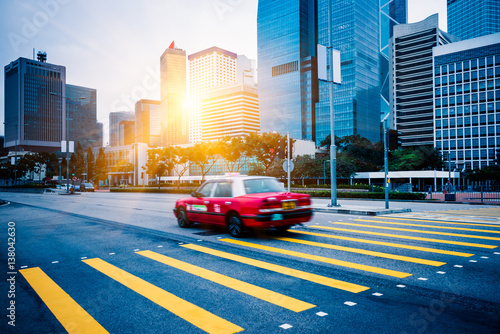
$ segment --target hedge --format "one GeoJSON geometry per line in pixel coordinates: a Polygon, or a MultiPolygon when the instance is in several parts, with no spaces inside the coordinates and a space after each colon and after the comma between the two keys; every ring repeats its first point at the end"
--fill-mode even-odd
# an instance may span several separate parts
{"type": "MultiPolygon", "coordinates": [[[[386,195],[382,192],[338,192],[337,195],[338,198],[353,198],[376,199],[384,199],[386,195]]],[[[421,193],[393,192],[389,192],[389,199],[398,200],[423,200],[427,197],[425,193],[421,193]]],[[[308,194],[312,197],[331,197],[331,191],[296,191],[299,193],[304,193],[308,194]]]]}
{"type": "Polygon", "coordinates": [[[166,193],[189,194],[195,190],[197,189],[173,189],[169,188],[165,189],[165,188],[160,189],[156,188],[112,188],[111,187],[110,192],[131,192],[152,193],[166,193]]]}

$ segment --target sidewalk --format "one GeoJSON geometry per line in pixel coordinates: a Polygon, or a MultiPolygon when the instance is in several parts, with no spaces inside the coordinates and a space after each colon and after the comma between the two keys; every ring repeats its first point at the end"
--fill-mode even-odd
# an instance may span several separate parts
{"type": "Polygon", "coordinates": [[[330,213],[335,214],[346,214],[359,215],[374,216],[397,213],[405,213],[413,211],[409,208],[390,208],[395,203],[391,203],[389,209],[385,209],[385,201],[364,201],[361,205],[354,203],[349,203],[349,201],[342,201],[338,207],[329,207],[330,200],[318,199],[313,199],[313,203],[312,207],[314,212],[330,213]]]}

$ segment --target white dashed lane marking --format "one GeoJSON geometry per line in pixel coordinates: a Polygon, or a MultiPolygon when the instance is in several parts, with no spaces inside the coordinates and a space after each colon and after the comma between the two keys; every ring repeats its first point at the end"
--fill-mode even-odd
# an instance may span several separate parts
{"type": "Polygon", "coordinates": [[[327,316],[328,314],[324,312],[318,312],[315,314],[321,317],[327,316]]]}

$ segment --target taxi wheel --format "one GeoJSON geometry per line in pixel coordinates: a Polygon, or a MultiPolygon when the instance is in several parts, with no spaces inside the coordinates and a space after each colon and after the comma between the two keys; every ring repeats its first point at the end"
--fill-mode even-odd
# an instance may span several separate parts
{"type": "Polygon", "coordinates": [[[283,226],[279,226],[275,227],[276,231],[280,234],[282,234],[286,232],[291,226],[292,225],[281,225],[283,226]]]}
{"type": "Polygon", "coordinates": [[[185,210],[181,207],[179,209],[178,207],[177,220],[178,224],[181,228],[185,228],[189,226],[190,224],[190,222],[187,216],[187,214],[185,210]]]}
{"type": "Polygon", "coordinates": [[[241,220],[237,215],[233,215],[229,217],[228,222],[228,230],[230,235],[234,237],[239,238],[243,236],[245,229],[244,230],[244,225],[241,220]]]}

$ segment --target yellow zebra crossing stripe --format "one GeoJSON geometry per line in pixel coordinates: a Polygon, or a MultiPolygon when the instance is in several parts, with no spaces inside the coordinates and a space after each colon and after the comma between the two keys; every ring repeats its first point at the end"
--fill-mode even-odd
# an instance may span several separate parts
{"type": "Polygon", "coordinates": [[[398,231],[410,232],[414,233],[431,234],[448,236],[457,237],[472,238],[476,239],[493,240],[500,240],[500,238],[496,237],[491,237],[472,235],[453,233],[438,232],[432,231],[418,230],[410,229],[398,228],[379,226],[360,224],[347,223],[335,222],[329,222],[332,224],[339,225],[343,225],[359,227],[365,227],[369,228],[382,229],[398,231]]]}
{"type": "Polygon", "coordinates": [[[475,254],[469,253],[457,252],[431,248],[423,247],[401,244],[385,242],[376,241],[367,239],[354,238],[328,234],[311,232],[295,230],[289,230],[288,232],[315,236],[334,239],[350,241],[362,243],[372,244],[385,246],[398,248],[415,250],[434,253],[447,255],[451,255],[465,257],[470,257],[475,254]]]}
{"type": "Polygon", "coordinates": [[[230,239],[218,239],[221,241],[235,244],[258,249],[264,250],[276,253],[298,257],[331,264],[339,266],[371,272],[394,277],[402,278],[406,277],[411,276],[411,274],[377,267],[359,264],[325,257],[313,255],[292,251],[282,249],[278,248],[255,244],[238,240],[230,239]]]}
{"type": "Polygon", "coordinates": [[[46,274],[42,269],[35,267],[36,268],[23,269],[19,271],[58,320],[68,333],[108,333],[104,328],[46,274]]]}
{"type": "Polygon", "coordinates": [[[411,218],[406,218],[390,217],[384,216],[383,219],[404,220],[411,221],[415,221],[431,223],[447,224],[458,225],[480,226],[485,227],[493,227],[500,228],[500,225],[480,223],[470,223],[458,222],[448,221],[434,220],[430,220],[411,218]]]}
{"type": "Polygon", "coordinates": [[[447,244],[466,246],[473,247],[493,249],[498,246],[493,245],[489,245],[473,243],[453,241],[441,239],[437,239],[417,237],[408,236],[386,233],[381,233],[375,232],[350,229],[313,225],[315,226],[308,226],[311,228],[323,229],[330,230],[363,234],[382,236],[393,238],[397,238],[404,239],[431,242],[447,244]]]}
{"type": "Polygon", "coordinates": [[[215,333],[220,334],[242,332],[244,329],[201,308],[178,297],[148,282],[98,258],[84,260],[83,262],[148,299],[164,308],[197,327],[209,333],[215,333]]]}
{"type": "Polygon", "coordinates": [[[305,280],[326,286],[350,292],[357,293],[368,290],[370,288],[359,285],[319,275],[282,266],[233,254],[216,250],[193,244],[184,244],[182,247],[227,259],[249,265],[297,278],[305,280]]]}
{"type": "Polygon", "coordinates": [[[435,266],[441,266],[447,263],[436,261],[398,255],[355,248],[341,246],[309,241],[284,237],[278,237],[273,239],[289,242],[296,243],[330,249],[343,251],[360,254],[390,259],[402,261],[428,265],[435,266]]]}
{"type": "Polygon", "coordinates": [[[159,262],[181,270],[222,285],[276,305],[296,312],[300,312],[317,306],[282,294],[233,278],[181,261],[150,251],[140,251],[136,253],[159,262]]]}
{"type": "Polygon", "coordinates": [[[465,228],[455,227],[443,226],[427,225],[417,224],[403,223],[399,223],[383,221],[372,220],[358,219],[353,219],[356,221],[368,222],[372,222],[382,224],[396,225],[405,226],[426,227],[430,228],[443,229],[455,230],[468,231],[476,232],[491,233],[500,233],[500,231],[488,230],[477,229],[465,228]]]}

